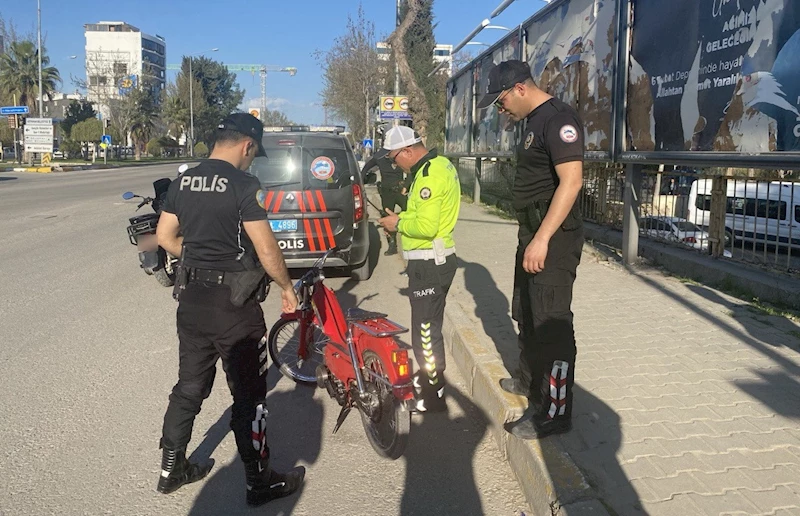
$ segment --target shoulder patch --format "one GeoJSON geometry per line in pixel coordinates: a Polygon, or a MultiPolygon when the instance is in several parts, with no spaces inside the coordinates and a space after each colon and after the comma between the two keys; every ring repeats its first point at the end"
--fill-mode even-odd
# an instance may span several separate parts
{"type": "Polygon", "coordinates": [[[559,131],[559,136],[563,142],[568,143],[575,143],[578,139],[578,132],[574,126],[568,124],[561,127],[559,131]]]}
{"type": "Polygon", "coordinates": [[[527,136],[524,143],[524,150],[528,150],[532,144],[534,139],[534,133],[530,131],[527,136]]]}
{"type": "Polygon", "coordinates": [[[256,198],[257,202],[262,209],[266,209],[265,206],[265,200],[266,196],[265,192],[261,189],[259,189],[256,193],[256,198]]]}
{"type": "Polygon", "coordinates": [[[431,196],[431,192],[430,188],[426,187],[425,187],[420,190],[420,198],[424,200],[428,200],[431,196]]]}

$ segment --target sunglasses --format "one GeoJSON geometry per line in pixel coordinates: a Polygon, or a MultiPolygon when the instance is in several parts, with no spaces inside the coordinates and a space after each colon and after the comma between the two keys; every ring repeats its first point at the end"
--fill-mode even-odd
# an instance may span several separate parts
{"type": "Polygon", "coordinates": [[[508,90],[507,90],[503,93],[495,100],[494,104],[496,108],[503,110],[504,108],[504,99],[509,95],[513,88],[508,90]]]}
{"type": "Polygon", "coordinates": [[[398,156],[405,148],[401,148],[393,156],[390,154],[387,155],[387,159],[389,159],[391,163],[396,163],[396,159],[398,156]]]}

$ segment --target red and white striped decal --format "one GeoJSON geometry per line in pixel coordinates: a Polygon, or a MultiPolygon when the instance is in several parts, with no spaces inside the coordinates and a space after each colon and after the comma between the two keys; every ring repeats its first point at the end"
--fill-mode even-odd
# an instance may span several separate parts
{"type": "MultiPolygon", "coordinates": [[[[312,232],[311,224],[309,220],[304,218],[303,222],[306,235],[309,246],[309,250],[313,252],[317,251],[312,232]]],[[[306,209],[303,200],[302,194],[299,194],[297,198],[299,208],[302,213],[306,213],[306,209]]]]}

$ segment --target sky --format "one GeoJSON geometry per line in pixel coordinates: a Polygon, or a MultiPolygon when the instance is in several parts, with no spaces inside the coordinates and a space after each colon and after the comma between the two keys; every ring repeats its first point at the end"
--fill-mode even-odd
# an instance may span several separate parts
{"type": "MultiPolygon", "coordinates": [[[[129,2],[115,2],[92,0],[41,0],[42,32],[51,64],[58,68],[64,81],[60,91],[73,92],[76,88],[69,76],[85,77],[85,49],[84,24],[102,21],[124,21],[151,35],[160,35],[166,39],[168,64],[180,64],[181,56],[219,49],[206,55],[216,60],[232,64],[261,64],[298,68],[296,76],[274,72],[267,75],[268,108],[281,110],[294,122],[306,124],[322,124],[325,118],[320,99],[322,70],[313,53],[327,50],[336,38],[344,33],[348,15],[355,18],[361,0],[302,0],[283,2],[248,0],[140,0],[129,2]]],[[[437,43],[456,45],[499,5],[503,0],[434,0],[437,43]]],[[[37,22],[37,0],[3,0],[0,4],[0,15],[23,33],[35,33],[37,22]]],[[[376,34],[380,40],[392,32],[395,22],[395,0],[390,0],[363,1],[366,18],[375,24],[376,34]]],[[[517,0],[490,22],[494,25],[514,28],[547,4],[542,0],[517,0]]],[[[260,106],[260,77],[247,72],[237,72],[238,83],[245,92],[244,108],[260,106]]],[[[484,29],[473,41],[492,44],[507,33],[500,29],[484,29]]],[[[487,48],[479,45],[465,47],[475,54],[487,48]]],[[[168,80],[174,80],[175,72],[169,71],[168,80]]]]}

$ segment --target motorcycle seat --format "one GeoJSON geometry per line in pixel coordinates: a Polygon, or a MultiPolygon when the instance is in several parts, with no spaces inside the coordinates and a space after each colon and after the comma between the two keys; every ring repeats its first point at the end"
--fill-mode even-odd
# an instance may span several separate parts
{"type": "Polygon", "coordinates": [[[346,314],[346,318],[347,322],[358,322],[376,319],[386,318],[387,314],[376,312],[367,311],[360,308],[349,308],[346,314]]]}

